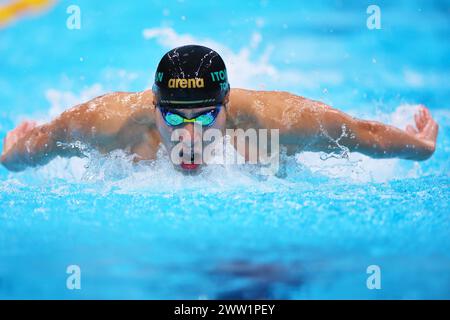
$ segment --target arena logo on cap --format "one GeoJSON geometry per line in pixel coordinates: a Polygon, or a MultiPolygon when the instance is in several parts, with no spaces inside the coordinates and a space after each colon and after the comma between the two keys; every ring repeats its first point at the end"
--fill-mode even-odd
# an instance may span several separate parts
{"type": "Polygon", "coordinates": [[[203,78],[183,79],[175,79],[173,78],[169,80],[168,85],[169,88],[183,88],[181,89],[190,88],[188,89],[195,88],[204,88],[204,80],[203,78]]]}

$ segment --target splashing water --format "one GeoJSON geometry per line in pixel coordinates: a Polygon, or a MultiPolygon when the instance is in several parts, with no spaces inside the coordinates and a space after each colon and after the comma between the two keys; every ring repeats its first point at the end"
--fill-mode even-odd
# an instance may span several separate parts
{"type": "Polygon", "coordinates": [[[79,0],[83,12],[99,13],[98,19],[83,14],[82,33],[69,32],[60,26],[66,9],[60,1],[50,13],[2,30],[0,45],[2,56],[0,82],[0,138],[24,117],[39,118],[43,123],[71,106],[104,93],[117,90],[139,91],[148,86],[160,55],[175,46],[191,43],[205,44],[220,52],[227,64],[232,87],[287,90],[335,105],[352,115],[404,127],[411,122],[416,102],[426,103],[440,125],[437,151],[429,161],[418,163],[395,159],[377,160],[347,151],[343,145],[336,154],[304,153],[282,157],[280,174],[265,177],[256,166],[213,165],[197,176],[185,176],[174,170],[162,150],[155,161],[134,164],[130,156],[118,150],[104,156],[90,151],[87,158],[55,159],[46,166],[12,174],[0,167],[0,298],[289,298],[450,298],[450,176],[450,133],[448,53],[448,17],[435,9],[447,2],[409,1],[407,7],[400,1],[383,6],[384,28],[378,32],[365,30],[365,8],[341,3],[268,2],[252,4],[240,1],[190,3],[191,9],[159,2],[116,3],[79,0]],[[82,291],[66,290],[67,265],[79,265],[82,273],[82,291]],[[371,265],[381,266],[382,290],[367,290],[367,269],[371,265]],[[205,15],[207,11],[230,13],[230,18],[205,15]]]}
{"type": "MultiPolygon", "coordinates": [[[[92,151],[87,158],[56,159],[46,166],[7,176],[0,184],[2,213],[0,263],[3,281],[0,290],[2,297],[72,297],[69,291],[57,288],[65,275],[51,276],[70,262],[80,265],[86,277],[93,279],[79,297],[194,298],[248,297],[252,298],[375,297],[373,293],[350,283],[365,283],[365,268],[372,264],[381,265],[386,274],[383,283],[397,288],[383,297],[422,297],[430,292],[436,297],[447,296],[445,281],[450,281],[447,267],[450,260],[448,253],[448,177],[421,173],[421,164],[395,160],[375,160],[356,154],[327,156],[311,153],[301,153],[294,156],[282,155],[282,169],[286,175],[263,177],[255,166],[212,165],[197,176],[185,176],[173,169],[166,154],[161,149],[156,160],[134,164],[131,157],[122,151],[114,151],[104,157],[92,151]],[[427,270],[434,281],[422,281],[412,273],[427,270]],[[28,280],[38,276],[47,278],[45,289],[28,280]],[[18,259],[13,270],[9,261],[14,255],[18,259]],[[438,257],[431,266],[427,264],[429,257],[438,257]],[[28,268],[27,261],[31,261],[39,267],[28,268]]],[[[67,147],[84,148],[78,142],[67,147]]]]}

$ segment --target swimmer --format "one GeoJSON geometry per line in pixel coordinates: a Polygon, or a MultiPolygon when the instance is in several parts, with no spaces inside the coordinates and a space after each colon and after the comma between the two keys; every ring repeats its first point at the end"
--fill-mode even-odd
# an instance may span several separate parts
{"type": "MultiPolygon", "coordinates": [[[[244,90],[236,88],[230,89],[224,61],[214,50],[199,45],[189,45],[173,49],[163,56],[156,71],[153,89],[135,93],[119,92],[104,95],[69,109],[47,124],[38,125],[32,121],[25,121],[7,134],[4,140],[1,162],[10,171],[20,171],[30,167],[44,165],[57,156],[64,157],[85,156],[80,143],[105,154],[120,148],[133,156],[135,161],[155,159],[161,143],[170,155],[180,143],[187,147],[175,153],[181,157],[181,162],[170,158],[176,169],[186,173],[197,172],[205,163],[197,161],[197,150],[203,150],[211,143],[201,138],[205,130],[214,129],[224,133],[226,129],[279,129],[279,144],[290,154],[302,151],[325,152],[330,153],[342,151],[357,152],[376,158],[399,158],[419,161],[429,159],[435,151],[438,132],[438,125],[423,105],[415,116],[415,125],[408,125],[405,130],[378,122],[354,118],[323,103],[285,92],[244,90]],[[173,135],[177,129],[184,129],[178,140],[173,141],[173,135]],[[201,124],[202,131],[194,129],[201,124]]],[[[248,150],[238,150],[246,159],[248,150]]]]}

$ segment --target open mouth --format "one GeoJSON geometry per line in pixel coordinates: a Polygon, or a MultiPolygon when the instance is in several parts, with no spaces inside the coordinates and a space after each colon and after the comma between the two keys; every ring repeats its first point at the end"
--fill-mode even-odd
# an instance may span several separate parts
{"type": "Polygon", "coordinates": [[[180,166],[184,169],[187,170],[196,170],[199,166],[199,164],[191,164],[182,162],[180,166]]]}
{"type": "MultiPolygon", "coordinates": [[[[200,164],[194,163],[195,159],[195,155],[193,154],[191,154],[191,159],[187,161],[182,161],[180,165],[182,169],[187,170],[195,170],[199,168],[200,164]]],[[[180,154],[181,158],[183,156],[183,152],[181,150],[180,154]]]]}

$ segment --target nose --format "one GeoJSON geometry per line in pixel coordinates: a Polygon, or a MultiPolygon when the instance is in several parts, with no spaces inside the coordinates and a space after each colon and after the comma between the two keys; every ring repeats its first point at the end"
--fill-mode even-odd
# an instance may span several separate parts
{"type": "Polygon", "coordinates": [[[190,143],[191,146],[194,146],[202,142],[202,133],[201,126],[197,125],[194,125],[194,123],[187,123],[184,127],[184,128],[190,136],[186,136],[188,137],[183,136],[183,143],[188,144],[190,143]],[[190,141],[187,140],[190,139],[190,141]]]}

